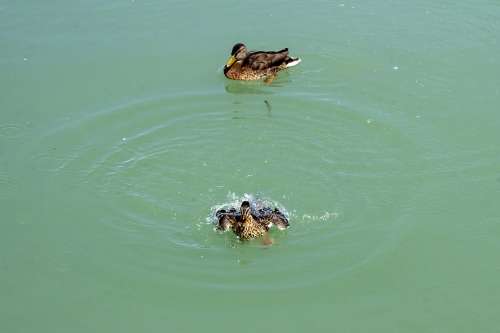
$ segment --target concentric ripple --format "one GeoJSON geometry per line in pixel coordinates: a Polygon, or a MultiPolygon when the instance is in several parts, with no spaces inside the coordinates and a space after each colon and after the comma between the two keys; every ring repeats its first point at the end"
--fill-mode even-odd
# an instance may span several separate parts
{"type": "Polygon", "coordinates": [[[91,193],[88,204],[97,216],[90,227],[126,245],[120,267],[135,267],[134,273],[160,280],[168,276],[181,285],[224,288],[286,288],[326,280],[363,264],[391,245],[402,231],[402,219],[408,212],[405,204],[416,185],[404,171],[408,163],[414,163],[415,147],[395,123],[387,123],[381,114],[355,107],[331,97],[236,94],[216,93],[164,96],[134,101],[88,114],[70,123],[66,122],[45,133],[40,145],[54,149],[34,157],[41,169],[80,188],[82,192],[91,193]],[[239,193],[253,193],[262,198],[269,198],[290,216],[291,229],[273,233],[274,243],[270,248],[257,241],[241,243],[233,235],[214,232],[210,215],[218,205],[242,199],[239,193]],[[393,197],[393,186],[403,187],[408,197],[393,197]]]}

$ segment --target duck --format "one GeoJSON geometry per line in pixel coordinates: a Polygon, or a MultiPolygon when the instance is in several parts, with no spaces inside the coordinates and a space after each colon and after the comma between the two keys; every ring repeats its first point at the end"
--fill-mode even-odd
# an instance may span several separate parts
{"type": "Polygon", "coordinates": [[[224,75],[228,78],[234,80],[255,80],[264,79],[268,84],[272,81],[278,72],[287,68],[297,65],[301,62],[301,58],[296,58],[288,56],[288,47],[278,51],[248,51],[244,43],[236,43],[232,49],[231,54],[224,67],[224,75]]]}
{"type": "Polygon", "coordinates": [[[275,225],[281,230],[285,229],[289,227],[289,222],[285,215],[276,208],[272,209],[268,207],[260,208],[254,215],[249,201],[242,201],[239,212],[234,207],[229,210],[221,209],[216,212],[216,218],[218,219],[217,230],[222,231],[232,230],[236,234],[240,240],[245,241],[267,235],[267,233],[272,226],[275,225]]]}
{"type": "Polygon", "coordinates": [[[243,201],[240,208],[240,214],[236,220],[236,222],[233,227],[233,232],[237,235],[239,239],[243,241],[255,238],[262,236],[269,230],[269,226],[266,224],[261,222],[259,218],[252,214],[250,204],[248,201],[243,201]]]}

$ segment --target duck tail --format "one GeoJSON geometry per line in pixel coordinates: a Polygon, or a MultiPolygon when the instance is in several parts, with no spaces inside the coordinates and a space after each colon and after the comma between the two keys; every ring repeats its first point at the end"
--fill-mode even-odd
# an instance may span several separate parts
{"type": "Polygon", "coordinates": [[[299,58],[295,58],[289,57],[289,58],[285,60],[286,65],[287,69],[288,67],[292,67],[298,65],[301,61],[301,59],[299,58]]]}

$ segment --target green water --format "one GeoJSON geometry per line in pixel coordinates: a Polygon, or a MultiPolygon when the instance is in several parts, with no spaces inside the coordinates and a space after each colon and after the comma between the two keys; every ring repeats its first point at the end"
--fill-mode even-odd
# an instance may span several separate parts
{"type": "Polygon", "coordinates": [[[9,332],[498,332],[500,309],[500,5],[498,1],[252,1],[248,2],[210,1],[0,1],[0,331],[9,332]],[[274,245],[266,248],[260,242],[238,243],[233,235],[214,233],[210,213],[215,206],[242,198],[246,194],[266,198],[284,207],[290,216],[291,229],[273,233],[274,245]],[[230,82],[220,72],[234,42],[244,41],[251,49],[276,49],[287,47],[304,61],[270,84],[230,82]]]}

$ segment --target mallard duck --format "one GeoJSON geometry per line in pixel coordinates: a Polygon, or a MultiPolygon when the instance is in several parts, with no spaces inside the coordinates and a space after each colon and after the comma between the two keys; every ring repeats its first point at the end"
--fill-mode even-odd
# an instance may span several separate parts
{"type": "Polygon", "coordinates": [[[302,59],[288,56],[288,48],[277,51],[257,51],[249,52],[243,43],[236,43],[232,49],[230,58],[228,59],[224,68],[224,73],[227,78],[235,80],[256,80],[264,78],[268,81],[272,81],[276,73],[286,68],[294,66],[300,63],[302,59]]]}
{"type": "Polygon", "coordinates": [[[269,230],[269,226],[266,224],[261,222],[257,217],[253,215],[251,211],[250,204],[248,201],[243,201],[241,205],[240,211],[240,215],[233,227],[233,232],[238,236],[240,240],[247,240],[255,238],[263,235],[269,230]]]}
{"type": "Polygon", "coordinates": [[[242,240],[246,240],[265,235],[268,230],[275,224],[280,230],[286,229],[290,224],[284,214],[280,212],[277,208],[272,209],[268,207],[261,208],[254,214],[252,211],[249,201],[243,201],[241,204],[239,213],[235,208],[232,208],[228,211],[222,208],[215,213],[218,220],[217,230],[226,231],[230,229],[242,240]]]}

